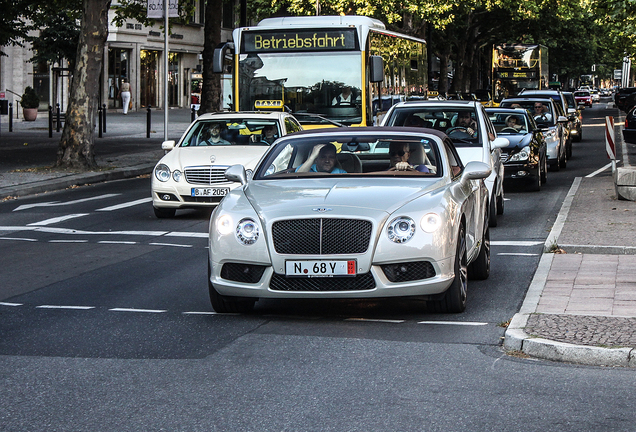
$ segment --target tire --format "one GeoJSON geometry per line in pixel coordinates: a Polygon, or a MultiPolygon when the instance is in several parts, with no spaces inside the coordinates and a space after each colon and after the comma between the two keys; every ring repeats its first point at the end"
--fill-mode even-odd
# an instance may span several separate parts
{"type": "Polygon", "coordinates": [[[550,169],[555,172],[561,171],[560,170],[560,163],[561,162],[557,161],[550,164],[550,169]]]}
{"type": "Polygon", "coordinates": [[[170,208],[158,208],[153,206],[154,213],[157,218],[172,218],[174,217],[176,213],[176,209],[170,208]]]}
{"type": "Polygon", "coordinates": [[[489,200],[489,226],[492,227],[496,227],[497,225],[497,209],[496,200],[493,196],[493,199],[489,200]]]}
{"type": "Polygon", "coordinates": [[[568,143],[567,145],[566,143],[566,156],[568,160],[571,159],[572,155],[572,139],[570,139],[568,143]]]}
{"type": "Polygon", "coordinates": [[[577,134],[575,142],[581,142],[582,140],[582,129],[579,129],[578,134],[577,134]]]}
{"type": "Polygon", "coordinates": [[[567,152],[566,152],[559,161],[559,168],[561,169],[565,169],[567,166],[567,152]]]}
{"type": "Polygon", "coordinates": [[[208,280],[209,292],[212,308],[219,313],[247,313],[251,312],[257,299],[255,298],[249,298],[225,296],[218,293],[210,281],[211,271],[210,263],[208,258],[208,280]]]}
{"type": "Polygon", "coordinates": [[[539,167],[536,176],[533,181],[529,186],[529,190],[532,191],[537,192],[535,191],[540,191],[542,186],[542,176],[543,178],[542,169],[540,165],[539,167]]]}
{"type": "Polygon", "coordinates": [[[468,266],[468,275],[469,279],[484,280],[488,278],[490,273],[490,232],[487,223],[482,238],[482,243],[478,257],[468,266]]]}
{"type": "Polygon", "coordinates": [[[454,264],[454,270],[455,276],[451,285],[444,294],[442,299],[434,303],[435,311],[443,313],[460,313],[464,311],[466,307],[467,293],[467,272],[468,274],[467,263],[465,233],[463,224],[458,232],[457,249],[454,264]]]}
{"type": "Polygon", "coordinates": [[[503,215],[504,213],[505,208],[503,192],[502,193],[502,194],[497,197],[496,202],[497,215],[503,215]]]}
{"type": "Polygon", "coordinates": [[[547,174],[548,170],[547,157],[544,157],[543,162],[543,169],[540,175],[541,179],[542,185],[545,185],[547,182],[547,174]]]}

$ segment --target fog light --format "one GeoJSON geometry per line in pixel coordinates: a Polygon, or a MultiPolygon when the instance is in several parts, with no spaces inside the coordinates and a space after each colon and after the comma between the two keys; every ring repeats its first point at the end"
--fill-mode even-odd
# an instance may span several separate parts
{"type": "Polygon", "coordinates": [[[529,174],[525,171],[518,171],[517,174],[518,177],[524,177],[528,175],[529,174]]]}
{"type": "Polygon", "coordinates": [[[163,195],[162,195],[161,199],[165,201],[169,201],[171,199],[169,194],[165,194],[163,195]]]}

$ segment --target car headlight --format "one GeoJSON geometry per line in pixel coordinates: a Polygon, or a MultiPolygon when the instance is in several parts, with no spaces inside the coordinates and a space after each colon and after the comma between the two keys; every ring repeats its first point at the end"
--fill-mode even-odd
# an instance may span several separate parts
{"type": "Polygon", "coordinates": [[[231,233],[234,229],[233,222],[231,216],[226,214],[219,217],[216,221],[216,227],[219,234],[223,235],[227,235],[231,233]]]}
{"type": "Polygon", "coordinates": [[[236,236],[240,242],[246,245],[250,245],[255,243],[258,239],[260,235],[260,231],[259,227],[256,222],[251,219],[246,218],[239,222],[236,228],[236,236]]]}
{"type": "Polygon", "coordinates": [[[172,175],[172,177],[175,182],[179,182],[182,178],[182,172],[179,170],[175,170],[172,175]]]}
{"type": "Polygon", "coordinates": [[[511,162],[525,161],[529,159],[530,153],[530,147],[526,146],[519,152],[513,155],[509,160],[511,162]]]}
{"type": "Polygon", "coordinates": [[[429,213],[422,217],[420,221],[420,225],[423,230],[428,233],[432,233],[438,229],[442,223],[442,218],[438,214],[434,213],[429,213]]]}
{"type": "Polygon", "coordinates": [[[160,164],[155,167],[155,176],[159,181],[163,182],[167,182],[170,178],[171,174],[170,175],[170,170],[168,166],[164,164],[160,164]]]}
{"type": "Polygon", "coordinates": [[[416,227],[415,223],[411,218],[402,216],[394,219],[389,224],[387,228],[387,233],[390,240],[396,243],[404,243],[411,239],[415,232],[416,227]]]}

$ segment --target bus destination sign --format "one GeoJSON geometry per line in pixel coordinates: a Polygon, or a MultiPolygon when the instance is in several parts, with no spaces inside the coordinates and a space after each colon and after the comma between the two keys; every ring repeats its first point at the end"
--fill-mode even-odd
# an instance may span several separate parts
{"type": "Polygon", "coordinates": [[[243,32],[242,42],[243,46],[241,52],[246,53],[289,52],[328,51],[349,51],[358,49],[356,29],[348,29],[330,30],[324,29],[273,31],[255,31],[243,32]]]}
{"type": "Polygon", "coordinates": [[[531,79],[536,78],[536,72],[532,71],[522,71],[524,72],[516,71],[505,72],[503,71],[498,71],[497,73],[497,77],[500,78],[506,78],[511,79],[518,78],[531,79]]]}

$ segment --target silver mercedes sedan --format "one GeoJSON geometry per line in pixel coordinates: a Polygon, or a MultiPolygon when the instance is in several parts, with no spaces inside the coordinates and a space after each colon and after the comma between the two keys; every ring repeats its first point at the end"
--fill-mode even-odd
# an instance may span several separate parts
{"type": "Polygon", "coordinates": [[[436,311],[454,313],[465,311],[468,278],[486,279],[490,271],[490,241],[488,225],[489,195],[483,181],[492,172],[488,164],[476,161],[463,164],[451,140],[443,133],[427,129],[403,127],[396,128],[377,127],[307,131],[283,137],[268,149],[250,177],[241,165],[233,165],[225,173],[227,180],[240,182],[241,186],[229,192],[212,214],[209,229],[208,283],[212,306],[216,312],[248,312],[259,298],[347,298],[416,297],[432,302],[436,311]]]}

